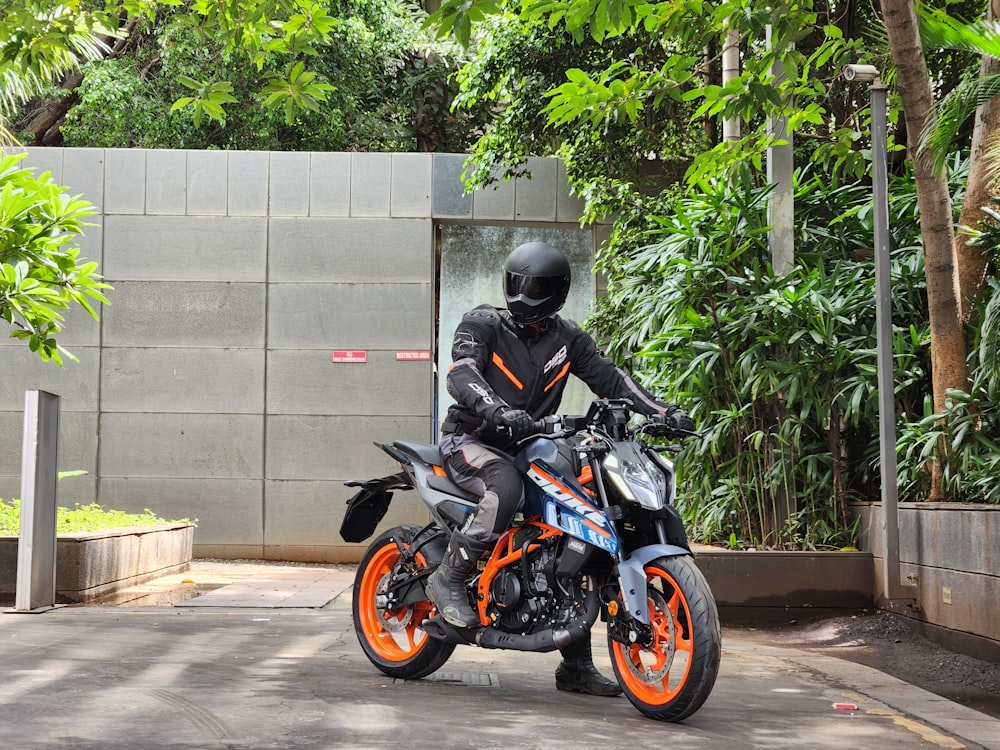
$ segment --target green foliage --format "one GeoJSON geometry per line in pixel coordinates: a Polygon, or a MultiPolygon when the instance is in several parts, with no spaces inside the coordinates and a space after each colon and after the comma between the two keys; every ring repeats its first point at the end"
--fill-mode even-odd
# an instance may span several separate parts
{"type": "MultiPolygon", "coordinates": [[[[871,470],[878,449],[874,292],[870,188],[860,184],[829,184],[824,177],[799,173],[796,186],[798,266],[788,275],[777,279],[769,265],[767,187],[758,185],[747,167],[735,181],[703,182],[699,194],[689,194],[660,209],[649,228],[633,233],[647,240],[600,259],[611,289],[604,307],[591,323],[610,340],[610,354],[640,374],[651,388],[689,409],[704,437],[688,445],[677,463],[683,472],[680,504],[695,538],[738,546],[838,548],[854,541],[846,502],[877,496],[878,473],[871,470]],[[792,499],[792,513],[785,513],[785,498],[792,499]]],[[[912,180],[899,179],[892,184],[893,267],[897,399],[900,415],[906,415],[926,392],[929,335],[923,292],[923,270],[912,180]]]]}
{"type": "MultiPolygon", "coordinates": [[[[117,510],[107,509],[96,503],[81,505],[76,503],[72,509],[57,507],[56,526],[56,535],[138,526],[152,526],[168,522],[146,508],[142,514],[132,514],[117,510]]],[[[20,500],[15,499],[8,502],[0,499],[0,536],[17,536],[20,532],[20,500]]],[[[187,519],[170,523],[190,523],[187,519]]]]}
{"type": "MultiPolygon", "coordinates": [[[[1000,282],[991,278],[976,316],[981,325],[974,330],[970,367],[972,378],[968,392],[955,389],[949,390],[947,408],[941,413],[934,412],[930,399],[925,400],[922,413],[915,419],[904,424],[898,439],[900,484],[902,492],[917,497],[924,495],[930,482],[929,461],[936,457],[941,463],[944,489],[948,496],[962,502],[1000,503],[1000,488],[996,480],[1000,465],[1000,323],[1000,282]],[[942,456],[939,448],[942,440],[947,447],[942,456]]],[[[983,208],[990,218],[983,223],[971,243],[985,247],[995,260],[1000,249],[1000,199],[994,199],[994,208],[983,208]]]]}
{"type": "Polygon", "coordinates": [[[479,131],[488,111],[482,106],[455,114],[449,111],[454,92],[452,75],[459,64],[448,45],[428,45],[419,30],[419,18],[409,7],[386,0],[342,0],[328,5],[327,11],[336,22],[328,30],[328,39],[306,58],[276,49],[247,65],[245,54],[228,47],[224,40],[207,40],[185,12],[163,12],[133,30],[128,54],[87,65],[83,82],[77,91],[80,101],[70,111],[62,130],[66,145],[93,147],[210,148],[261,150],[342,151],[365,150],[402,151],[442,149],[462,152],[479,131]]]}
{"type": "Polygon", "coordinates": [[[476,55],[460,76],[463,88],[458,104],[487,101],[504,103],[493,126],[478,143],[470,167],[470,182],[478,187],[499,176],[514,176],[529,156],[555,153],[566,157],[569,176],[578,193],[597,197],[587,213],[593,217],[606,194],[601,186],[610,178],[646,194],[684,170],[690,188],[748,162],[760,166],[766,149],[777,142],[767,127],[768,116],[785,116],[808,160],[861,177],[865,162],[857,156],[856,130],[850,121],[860,109],[858,91],[838,80],[844,62],[868,61],[864,50],[871,46],[857,31],[875,19],[870,8],[855,8],[851,15],[818,3],[787,4],[777,16],[768,4],[735,0],[708,7],[699,2],[659,3],[630,0],[510,0],[504,3],[446,0],[431,18],[443,36],[467,23],[476,30],[470,38],[476,55]],[[724,85],[719,76],[718,49],[728,29],[738,33],[742,68],[738,76],[724,85]],[[735,142],[719,143],[716,124],[722,117],[742,120],[744,137],[735,142]],[[601,148],[612,151],[614,159],[601,159],[601,148]],[[760,43],[770,27],[772,44],[760,43]],[[661,182],[649,179],[659,166],[661,182]],[[784,76],[774,73],[780,63],[784,76]]]}
{"type": "MultiPolygon", "coordinates": [[[[978,68],[970,71],[957,85],[944,90],[944,96],[936,105],[936,115],[921,134],[920,149],[929,151],[936,171],[942,170],[954,144],[959,143],[961,131],[979,106],[1000,94],[1000,75],[979,75],[978,68]]],[[[968,23],[953,18],[943,11],[919,6],[918,10],[922,40],[926,46],[969,52],[977,56],[1000,56],[1000,21],[981,20],[968,23]]]]}
{"type": "Polygon", "coordinates": [[[76,359],[58,344],[56,337],[62,331],[63,317],[60,313],[76,303],[96,319],[97,314],[91,302],[108,303],[102,291],[111,287],[102,282],[95,262],[82,262],[77,248],[68,243],[83,232],[85,218],[96,212],[88,201],[66,195],[63,188],[55,184],[47,172],[35,177],[33,169],[17,167],[25,154],[0,157],[0,316],[12,326],[11,337],[26,340],[30,349],[43,359],[62,364],[61,353],[76,359]]]}
{"type": "Polygon", "coordinates": [[[117,36],[116,25],[107,15],[89,8],[81,8],[80,0],[69,0],[56,4],[43,0],[5,0],[0,15],[0,117],[7,116],[20,104],[41,92],[53,78],[78,67],[87,60],[99,59],[107,52],[107,46],[101,37],[117,36]]]}
{"type": "Polygon", "coordinates": [[[213,83],[203,82],[183,76],[177,80],[180,84],[194,92],[192,96],[180,97],[171,107],[171,112],[190,106],[194,112],[193,119],[195,127],[200,127],[206,117],[225,123],[224,105],[237,101],[232,95],[233,88],[230,82],[213,83]]]}

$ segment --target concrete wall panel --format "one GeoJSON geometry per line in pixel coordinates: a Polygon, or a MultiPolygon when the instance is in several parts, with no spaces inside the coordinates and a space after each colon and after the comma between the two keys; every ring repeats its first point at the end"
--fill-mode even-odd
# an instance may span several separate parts
{"type": "Polygon", "coordinates": [[[934,513],[921,512],[920,508],[902,507],[899,512],[902,539],[912,540],[912,544],[906,546],[906,555],[900,558],[910,562],[934,560],[953,568],[971,573],[999,575],[1000,551],[1000,507],[973,514],[968,512],[949,512],[947,508],[940,508],[934,513]]]}
{"type": "Polygon", "coordinates": [[[100,471],[102,477],[217,478],[258,479],[262,477],[263,419],[258,415],[131,413],[108,412],[102,417],[100,471]]]}
{"type": "Polygon", "coordinates": [[[273,282],[296,281],[369,282],[399,281],[406,282],[429,282],[433,277],[433,223],[429,220],[403,219],[279,219],[270,220],[270,278],[273,282]]]}
{"type": "Polygon", "coordinates": [[[184,214],[187,203],[188,188],[187,169],[187,156],[185,151],[163,150],[146,151],[146,195],[145,202],[147,214],[184,214]]]}
{"type": "Polygon", "coordinates": [[[64,358],[65,366],[61,368],[51,362],[43,362],[39,357],[27,358],[14,356],[24,348],[23,344],[19,346],[7,345],[0,346],[0,361],[3,374],[0,389],[0,410],[23,411],[25,390],[43,390],[61,396],[61,411],[79,411],[96,412],[98,405],[98,391],[101,351],[96,347],[77,347],[74,351],[80,362],[74,363],[64,358]]]}
{"type": "Polygon", "coordinates": [[[473,195],[473,218],[478,221],[512,221],[515,217],[515,184],[512,180],[489,186],[476,191],[473,195]]]}
{"type": "MultiPolygon", "coordinates": [[[[21,167],[28,166],[33,169],[36,177],[40,177],[44,172],[49,172],[53,181],[61,185],[65,184],[63,180],[63,149],[33,149],[29,158],[20,162],[21,167]]],[[[25,149],[14,147],[4,147],[2,151],[4,155],[23,153],[25,149]]]]}
{"type": "Polygon", "coordinates": [[[159,282],[116,282],[113,305],[104,309],[104,346],[139,346],[262,347],[264,343],[265,284],[253,284],[159,282]]]}
{"type": "Polygon", "coordinates": [[[274,284],[270,294],[268,316],[268,335],[271,346],[277,348],[315,349],[320,348],[361,350],[384,349],[426,349],[430,347],[432,316],[431,284],[295,284],[274,284]]]}
{"type": "MultiPolygon", "coordinates": [[[[103,149],[62,149],[63,177],[63,184],[70,188],[70,193],[74,195],[81,194],[100,211],[106,211],[104,177],[105,173],[106,153],[103,149]]],[[[28,161],[33,162],[36,152],[44,152],[48,149],[30,149],[28,161]]],[[[142,183],[131,185],[132,191],[137,190],[142,183]]]]}
{"type": "Polygon", "coordinates": [[[391,154],[391,187],[390,212],[393,217],[429,217],[431,213],[432,191],[432,154],[406,153],[391,154]]]}
{"type": "MultiPolygon", "coordinates": [[[[97,496],[96,492],[97,468],[97,417],[95,413],[75,412],[61,409],[58,467],[58,471],[63,472],[82,470],[88,472],[85,476],[66,477],[57,484],[57,503],[70,508],[73,503],[87,504],[94,501],[97,496]]],[[[24,421],[22,392],[20,411],[0,411],[0,498],[9,499],[20,497],[23,426],[24,421]]]]}
{"type": "Polygon", "coordinates": [[[364,414],[390,414],[402,416],[429,415],[432,407],[433,375],[430,361],[397,361],[393,351],[369,351],[366,363],[333,363],[329,351],[278,350],[268,354],[267,376],[268,412],[272,414],[322,414],[341,415],[364,414]]]}
{"type": "Polygon", "coordinates": [[[387,153],[353,153],[351,171],[351,217],[388,217],[390,212],[391,169],[392,155],[387,153]]]}
{"type": "Polygon", "coordinates": [[[432,216],[441,219],[471,219],[473,215],[473,196],[465,194],[462,176],[466,156],[454,154],[436,154],[433,160],[432,167],[432,216]]]}
{"type": "MultiPolygon", "coordinates": [[[[94,226],[84,226],[84,234],[76,236],[75,243],[80,249],[79,259],[83,261],[96,261],[102,266],[100,270],[103,276],[103,227],[99,225],[94,226]]],[[[88,216],[88,223],[93,223],[101,220],[100,217],[94,218],[88,216]]]]}
{"type": "Polygon", "coordinates": [[[227,192],[228,196],[228,215],[233,216],[266,216],[268,208],[269,168],[269,155],[265,152],[228,152],[227,192]]]}
{"type": "Polygon", "coordinates": [[[266,462],[269,479],[362,479],[396,473],[398,469],[394,461],[372,443],[400,439],[430,441],[430,422],[428,417],[274,415],[267,418],[267,445],[266,462]]]}
{"type": "Polygon", "coordinates": [[[107,149],[106,154],[106,162],[103,211],[108,214],[118,213],[141,214],[145,212],[145,189],[138,189],[146,184],[146,152],[141,150],[125,149],[107,149]]]}
{"type": "Polygon", "coordinates": [[[187,151],[187,215],[226,215],[228,207],[228,154],[223,151],[187,151]]]}
{"type": "MultiPolygon", "coordinates": [[[[354,548],[354,557],[362,553],[365,545],[349,545],[340,538],[339,531],[346,509],[346,500],[357,490],[345,487],[342,482],[269,481],[267,485],[268,500],[265,521],[265,545],[272,548],[279,547],[286,548],[286,555],[298,559],[317,559],[318,550],[327,549],[319,559],[331,561],[338,559],[351,559],[343,554],[330,553],[329,548],[354,548]]],[[[429,519],[429,514],[414,492],[399,491],[394,493],[389,511],[379,525],[373,536],[384,530],[400,524],[425,525],[429,519]]]]}
{"type": "Polygon", "coordinates": [[[269,214],[273,216],[307,216],[309,212],[310,155],[305,153],[272,153],[270,157],[269,176],[269,214]]]}
{"type": "Polygon", "coordinates": [[[351,153],[318,153],[310,155],[311,162],[310,173],[310,208],[309,215],[319,217],[350,217],[351,195],[351,153]]]}
{"type": "Polygon", "coordinates": [[[134,478],[117,477],[102,480],[102,496],[108,506],[130,512],[141,513],[147,508],[167,520],[189,519],[197,522],[196,538],[200,544],[261,545],[263,540],[263,520],[262,481],[245,479],[177,478],[134,478]]]}
{"type": "Polygon", "coordinates": [[[549,159],[533,158],[528,160],[527,168],[532,177],[517,178],[515,188],[515,218],[520,221],[544,222],[557,220],[557,192],[556,188],[557,178],[556,161],[549,159]]]}
{"type": "Polygon", "coordinates": [[[260,414],[264,404],[264,353],[259,349],[228,349],[164,347],[156,348],[127,347],[106,349],[102,368],[104,379],[102,398],[104,410],[126,412],[195,413],[260,414]]]}
{"type": "Polygon", "coordinates": [[[242,217],[128,216],[110,215],[105,220],[106,237],[103,272],[106,277],[118,280],[240,281],[264,281],[266,274],[267,252],[266,219],[242,217]]]}
{"type": "Polygon", "coordinates": [[[579,223],[584,213],[584,201],[579,197],[570,193],[570,187],[564,162],[559,161],[557,165],[556,180],[556,220],[561,223],[579,223]]]}

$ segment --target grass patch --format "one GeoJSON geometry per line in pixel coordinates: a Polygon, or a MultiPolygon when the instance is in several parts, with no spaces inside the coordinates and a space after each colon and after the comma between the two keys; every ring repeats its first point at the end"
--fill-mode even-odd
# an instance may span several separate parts
{"type": "MultiPolygon", "coordinates": [[[[152,526],[169,522],[146,509],[140,515],[117,510],[106,509],[96,502],[84,505],[77,504],[71,509],[61,507],[57,508],[56,535],[80,532],[88,532],[132,526],[152,526]]],[[[0,498],[0,536],[17,536],[20,532],[20,500],[5,501],[0,498]]],[[[168,523],[192,523],[187,518],[179,521],[171,521],[168,523]]]]}

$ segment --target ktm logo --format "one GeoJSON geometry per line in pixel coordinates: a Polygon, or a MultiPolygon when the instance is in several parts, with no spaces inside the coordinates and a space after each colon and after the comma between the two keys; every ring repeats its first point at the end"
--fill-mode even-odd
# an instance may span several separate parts
{"type": "Polygon", "coordinates": [[[565,345],[545,364],[543,372],[546,373],[552,369],[563,363],[567,358],[567,348],[565,345]]]}
{"type": "Polygon", "coordinates": [[[528,477],[546,493],[557,498],[579,514],[603,535],[607,535],[608,522],[605,516],[596,508],[577,497],[575,493],[540,470],[533,464],[527,472],[528,477]]]}

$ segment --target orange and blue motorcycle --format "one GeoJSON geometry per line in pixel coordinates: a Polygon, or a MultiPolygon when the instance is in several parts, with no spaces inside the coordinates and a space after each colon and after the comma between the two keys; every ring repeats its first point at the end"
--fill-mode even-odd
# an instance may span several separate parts
{"type": "Polygon", "coordinates": [[[598,399],[584,416],[548,417],[535,425],[539,433],[522,442],[513,460],[525,479],[524,509],[466,581],[470,604],[479,615],[479,627],[457,629],[442,619],[425,593],[426,579],[441,561],[452,532],[462,526],[478,499],[448,480],[436,445],[401,440],[379,446],[401,466],[398,474],[350,484],[361,488],[349,501],[340,535],[349,543],[369,539],[388,509],[394,491],[415,489],[429,511],[431,520],[425,527],[398,526],[381,533],[368,547],[358,567],[353,589],[353,616],[356,633],[367,658],[388,677],[414,680],[428,675],[442,667],[458,645],[536,652],[552,651],[586,637],[599,616],[605,623],[613,670],[628,700],[644,715],[661,721],[680,721],[697,711],[710,695],[720,666],[721,640],[717,608],[707,582],[695,564],[675,502],[674,464],[664,454],[678,451],[677,445],[659,445],[656,440],[688,437],[657,417],[634,420],[630,401],[598,399]]]}

